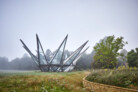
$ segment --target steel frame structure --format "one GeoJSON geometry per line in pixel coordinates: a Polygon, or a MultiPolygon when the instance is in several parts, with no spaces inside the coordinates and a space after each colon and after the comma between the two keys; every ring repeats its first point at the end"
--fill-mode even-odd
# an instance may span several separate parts
{"type": "Polygon", "coordinates": [[[84,47],[88,42],[87,40],[84,44],[83,44],[68,57],[65,59],[63,59],[64,55],[64,52],[68,36],[68,35],[66,36],[56,51],[56,52],[53,56],[50,61],[48,61],[44,52],[43,48],[39,39],[38,35],[36,34],[37,50],[37,55],[35,56],[29,49],[24,42],[20,39],[21,43],[23,44],[23,48],[28,52],[33,60],[37,65],[42,72],[65,72],[70,71],[75,67],[76,63],[78,60],[89,47],[88,47],[82,52],[81,52],[84,47]]]}

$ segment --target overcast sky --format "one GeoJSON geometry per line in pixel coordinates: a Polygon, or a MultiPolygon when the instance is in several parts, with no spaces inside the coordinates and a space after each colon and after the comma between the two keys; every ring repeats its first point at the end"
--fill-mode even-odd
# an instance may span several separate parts
{"type": "Polygon", "coordinates": [[[28,53],[22,48],[22,45],[19,40],[21,38],[27,45],[33,53],[35,53],[36,47],[36,41],[35,34],[38,34],[44,49],[45,50],[49,48],[53,51],[58,47],[66,35],[69,34],[66,49],[73,51],[83,43],[87,40],[89,40],[87,46],[91,46],[87,52],[91,52],[93,50],[93,46],[101,39],[107,36],[111,35],[115,35],[116,37],[123,36],[125,41],[128,41],[128,44],[124,48],[128,50],[128,51],[137,47],[138,47],[138,0],[0,0],[0,56],[6,56],[11,60],[17,57],[22,57],[24,53],[28,53]]]}

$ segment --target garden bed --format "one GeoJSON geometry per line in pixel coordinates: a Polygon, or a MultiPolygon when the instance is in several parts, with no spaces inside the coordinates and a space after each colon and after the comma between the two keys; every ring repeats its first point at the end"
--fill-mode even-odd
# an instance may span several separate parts
{"type": "Polygon", "coordinates": [[[135,69],[131,68],[129,69],[124,69],[108,70],[107,69],[103,70],[94,71],[86,77],[86,79],[85,83],[83,83],[87,88],[86,84],[93,85],[92,87],[94,87],[94,85],[98,85],[100,86],[106,84],[104,85],[108,85],[105,88],[107,87],[108,89],[110,84],[110,86],[114,86],[119,89],[120,87],[126,89],[126,88],[129,89],[133,89],[136,91],[130,91],[133,92],[138,92],[138,69],[134,68],[135,69]],[[90,80],[92,84],[89,83],[90,80]]]}

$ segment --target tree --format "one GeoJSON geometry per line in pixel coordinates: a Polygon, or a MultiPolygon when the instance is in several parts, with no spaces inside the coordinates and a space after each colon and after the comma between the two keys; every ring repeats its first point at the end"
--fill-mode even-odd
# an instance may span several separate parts
{"type": "Polygon", "coordinates": [[[94,51],[96,52],[94,58],[94,62],[92,63],[92,67],[95,68],[113,68],[117,65],[117,61],[116,57],[120,55],[118,51],[121,49],[123,49],[124,45],[128,43],[123,41],[123,37],[119,37],[115,39],[115,38],[114,34],[113,36],[109,36],[105,38],[98,43],[97,43],[95,47],[94,45],[94,51]]]}
{"type": "Polygon", "coordinates": [[[91,68],[91,62],[93,58],[90,57],[93,57],[92,54],[88,54],[84,53],[80,59],[78,60],[74,69],[76,70],[80,70],[89,69],[91,68]]]}
{"type": "Polygon", "coordinates": [[[127,61],[127,53],[128,53],[126,49],[122,49],[120,52],[120,56],[117,57],[118,62],[117,67],[122,66],[128,67],[126,66],[128,66],[127,61]]]}
{"type": "Polygon", "coordinates": [[[136,48],[134,52],[134,50],[130,50],[132,51],[128,52],[127,58],[128,62],[127,60],[129,66],[132,67],[138,67],[138,48],[136,48]]]}
{"type": "Polygon", "coordinates": [[[0,57],[0,69],[7,69],[8,67],[8,63],[9,61],[7,57],[0,57]]]}

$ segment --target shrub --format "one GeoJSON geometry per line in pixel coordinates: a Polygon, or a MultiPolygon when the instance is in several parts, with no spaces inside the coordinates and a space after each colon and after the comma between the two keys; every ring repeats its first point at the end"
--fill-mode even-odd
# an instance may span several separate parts
{"type": "Polygon", "coordinates": [[[137,90],[138,86],[138,69],[136,68],[125,68],[127,69],[122,69],[108,70],[110,69],[106,70],[102,70],[94,72],[92,72],[88,77],[87,75],[86,79],[93,82],[102,83],[104,84],[117,86],[129,88],[136,88],[137,90]]]}

